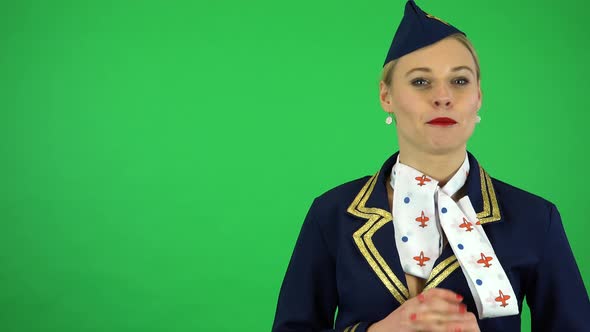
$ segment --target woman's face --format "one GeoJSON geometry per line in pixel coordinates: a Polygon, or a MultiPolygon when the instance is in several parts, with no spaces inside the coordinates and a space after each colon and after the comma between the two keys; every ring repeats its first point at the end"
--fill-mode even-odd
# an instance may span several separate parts
{"type": "Polygon", "coordinates": [[[436,43],[408,54],[398,59],[392,74],[392,85],[390,91],[382,81],[380,97],[384,110],[395,114],[400,149],[415,150],[432,154],[442,154],[466,148],[466,142],[473,133],[477,112],[481,105],[481,92],[479,80],[477,79],[475,62],[469,50],[458,39],[446,38],[436,43]],[[431,121],[438,118],[450,118],[456,123],[449,125],[436,124],[431,121]]]}

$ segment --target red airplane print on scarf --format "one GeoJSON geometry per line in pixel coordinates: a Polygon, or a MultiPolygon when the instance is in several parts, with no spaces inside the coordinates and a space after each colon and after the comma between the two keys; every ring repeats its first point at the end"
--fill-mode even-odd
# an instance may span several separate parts
{"type": "Polygon", "coordinates": [[[492,265],[488,262],[494,259],[492,257],[488,257],[483,253],[481,253],[481,259],[478,260],[477,263],[482,264],[484,264],[483,268],[484,267],[488,268],[492,265]]]}
{"type": "Polygon", "coordinates": [[[418,261],[418,265],[422,267],[425,266],[424,262],[431,260],[430,259],[429,257],[425,257],[423,251],[421,251],[419,256],[416,256],[412,258],[417,261],[418,261]]]}
{"type": "Polygon", "coordinates": [[[428,178],[427,179],[426,175],[422,175],[421,177],[415,177],[416,180],[420,182],[416,184],[423,187],[425,184],[425,182],[429,182],[432,180],[428,178]]]}
{"type": "Polygon", "coordinates": [[[421,216],[415,219],[416,221],[422,223],[418,226],[423,228],[427,226],[426,223],[427,222],[429,221],[429,218],[425,216],[424,211],[422,211],[421,214],[421,216]]]}
{"type": "Polygon", "coordinates": [[[509,304],[505,302],[512,297],[508,296],[510,295],[504,295],[500,289],[499,291],[499,297],[496,297],[495,301],[497,302],[501,302],[500,306],[505,307],[509,304]]]}
{"type": "Polygon", "coordinates": [[[458,227],[462,228],[466,228],[467,233],[472,231],[472,223],[467,220],[467,219],[463,217],[463,223],[458,227]]]}

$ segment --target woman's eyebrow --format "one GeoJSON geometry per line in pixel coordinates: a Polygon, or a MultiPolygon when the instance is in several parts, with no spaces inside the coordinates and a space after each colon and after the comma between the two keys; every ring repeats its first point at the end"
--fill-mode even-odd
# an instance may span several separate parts
{"type": "Polygon", "coordinates": [[[425,67],[419,67],[417,68],[411,69],[411,70],[407,72],[405,76],[407,77],[408,76],[412,73],[416,71],[432,72],[433,71],[429,68],[425,67]]]}
{"type": "MultiPolygon", "coordinates": [[[[405,76],[407,77],[412,73],[416,71],[421,71],[429,73],[433,71],[429,68],[427,67],[417,67],[419,68],[414,68],[408,71],[405,76]]],[[[462,70],[466,70],[470,71],[473,75],[475,75],[474,71],[468,66],[462,65],[463,66],[458,66],[451,69],[452,72],[454,72],[462,70]]]]}
{"type": "Polygon", "coordinates": [[[475,75],[474,71],[469,67],[464,65],[462,66],[455,67],[451,70],[454,72],[462,70],[466,70],[470,71],[473,75],[475,75]]]}

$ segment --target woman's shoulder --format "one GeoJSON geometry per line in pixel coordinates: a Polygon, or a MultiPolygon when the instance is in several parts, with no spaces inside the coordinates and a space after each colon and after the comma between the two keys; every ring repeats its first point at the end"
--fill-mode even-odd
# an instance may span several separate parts
{"type": "Polygon", "coordinates": [[[354,199],[371,178],[372,177],[368,175],[362,177],[351,180],[332,187],[318,195],[315,199],[317,203],[324,205],[349,205],[354,199]]]}
{"type": "Polygon", "coordinates": [[[364,190],[370,181],[372,176],[367,175],[347,181],[331,187],[315,196],[315,198],[310,209],[313,213],[324,217],[330,219],[336,218],[338,216],[347,215],[348,210],[351,205],[364,190]]]}
{"type": "Polygon", "coordinates": [[[549,221],[550,217],[557,209],[554,203],[545,198],[526,190],[498,179],[491,177],[492,183],[497,196],[497,199],[500,205],[500,209],[506,214],[514,216],[528,216],[525,220],[545,220],[549,221]]]}
{"type": "Polygon", "coordinates": [[[334,230],[339,229],[341,224],[347,224],[346,222],[355,217],[349,213],[349,208],[357,198],[371,178],[371,176],[364,176],[334,186],[328,189],[316,196],[309,210],[309,215],[319,223],[321,229],[328,230],[325,234],[332,234],[326,237],[328,242],[332,241],[329,238],[337,237],[338,232],[334,230]]]}
{"type": "Polygon", "coordinates": [[[553,203],[547,199],[524,189],[508,183],[499,179],[494,177],[490,177],[494,188],[496,190],[503,200],[509,199],[526,204],[549,206],[553,205],[553,203]]]}

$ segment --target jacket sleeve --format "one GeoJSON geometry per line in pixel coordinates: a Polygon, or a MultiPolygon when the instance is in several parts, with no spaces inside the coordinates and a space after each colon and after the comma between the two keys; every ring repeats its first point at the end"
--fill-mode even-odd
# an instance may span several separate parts
{"type": "Polygon", "coordinates": [[[556,207],[551,204],[550,219],[545,239],[541,245],[541,259],[535,270],[526,294],[528,304],[531,311],[531,317],[532,331],[536,332],[547,331],[585,331],[588,327],[588,319],[590,315],[590,304],[584,284],[565,233],[560,215],[556,207]]]}
{"type": "Polygon", "coordinates": [[[338,297],[335,268],[335,253],[331,253],[327,245],[318,221],[329,216],[324,212],[329,209],[321,204],[315,199],[304,221],[297,240],[280,290],[272,332],[361,332],[365,332],[369,324],[368,322],[357,322],[349,326],[334,330],[334,316],[338,303],[338,297]]]}

